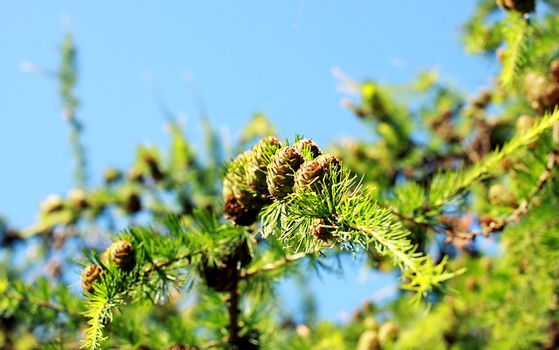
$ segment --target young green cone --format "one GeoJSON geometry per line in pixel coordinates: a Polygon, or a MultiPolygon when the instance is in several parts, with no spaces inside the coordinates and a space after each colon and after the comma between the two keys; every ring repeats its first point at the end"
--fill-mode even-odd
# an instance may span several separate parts
{"type": "Polygon", "coordinates": [[[265,195],[260,196],[250,189],[248,184],[249,166],[254,159],[254,155],[253,151],[245,151],[235,158],[227,167],[227,172],[223,184],[224,212],[225,216],[237,225],[248,226],[254,222],[263,204],[263,199],[265,195]]]}
{"type": "Polygon", "coordinates": [[[292,192],[294,183],[294,175],[295,173],[303,162],[303,156],[293,147],[287,147],[280,148],[272,158],[268,166],[267,185],[269,192],[274,199],[282,199],[290,193],[292,192]]]}

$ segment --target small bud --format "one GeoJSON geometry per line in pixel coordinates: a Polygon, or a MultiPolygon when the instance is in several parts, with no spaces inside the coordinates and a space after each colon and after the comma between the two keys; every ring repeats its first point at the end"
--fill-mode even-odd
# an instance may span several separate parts
{"type": "Polygon", "coordinates": [[[380,345],[379,336],[377,332],[372,330],[368,330],[361,334],[361,335],[358,342],[357,349],[358,350],[378,350],[380,349],[380,345]]]}
{"type": "Polygon", "coordinates": [[[363,322],[366,329],[375,331],[378,330],[379,326],[378,323],[374,317],[369,316],[363,322]]]}
{"type": "Polygon", "coordinates": [[[380,344],[384,345],[390,343],[391,343],[398,337],[399,333],[399,328],[397,324],[393,321],[388,321],[381,326],[379,330],[379,336],[380,344]]]}
{"type": "Polygon", "coordinates": [[[501,47],[497,49],[496,54],[497,60],[502,64],[503,64],[507,56],[507,49],[503,47],[501,47]]]}
{"type": "Polygon", "coordinates": [[[137,213],[142,210],[142,205],[140,196],[134,191],[130,191],[132,192],[127,193],[125,197],[125,200],[123,204],[125,209],[127,213],[133,214],[137,213]]]}
{"type": "Polygon", "coordinates": [[[85,191],[81,189],[71,189],[68,195],[69,202],[72,208],[78,211],[80,211],[88,207],[89,205],[87,198],[87,195],[85,191]]]}
{"type": "Polygon", "coordinates": [[[109,168],[107,169],[106,169],[103,175],[103,177],[105,184],[113,184],[121,180],[122,178],[122,174],[118,169],[114,168],[109,168]]]}
{"type": "Polygon", "coordinates": [[[308,338],[312,333],[310,328],[304,324],[298,324],[295,329],[295,331],[299,337],[304,338],[308,338]]]}
{"type": "Polygon", "coordinates": [[[487,105],[491,102],[492,98],[492,95],[490,91],[484,90],[472,101],[473,106],[479,109],[483,109],[487,107],[487,105]]]}
{"type": "Polygon", "coordinates": [[[527,115],[521,115],[517,120],[516,125],[516,129],[518,133],[523,134],[527,132],[527,131],[531,129],[535,122],[535,118],[531,116],[527,115]]]}
{"type": "Polygon", "coordinates": [[[495,184],[490,187],[488,193],[489,200],[491,204],[501,206],[507,206],[514,207],[516,204],[516,199],[509,189],[504,186],[500,184],[495,184]]]}
{"type": "Polygon", "coordinates": [[[45,214],[50,214],[59,211],[63,209],[64,203],[63,198],[58,195],[52,194],[47,197],[40,205],[40,211],[45,214]]]}
{"type": "Polygon", "coordinates": [[[130,271],[134,267],[135,261],[135,253],[132,244],[124,240],[120,240],[115,242],[106,250],[105,255],[112,262],[119,268],[126,271],[130,271]]]}
{"type": "Polygon", "coordinates": [[[158,160],[152,155],[150,154],[145,154],[143,158],[143,160],[147,166],[149,170],[150,175],[153,179],[156,183],[160,181],[164,178],[165,174],[161,171],[158,160]]]}
{"type": "Polygon", "coordinates": [[[92,286],[100,280],[100,276],[102,272],[102,268],[95,264],[91,264],[86,266],[81,275],[81,286],[84,292],[93,293],[95,288],[92,286]]]}
{"type": "Polygon", "coordinates": [[[137,167],[134,167],[129,170],[128,175],[127,175],[129,180],[133,182],[140,183],[140,184],[144,182],[144,175],[142,171],[142,170],[137,167]]]}

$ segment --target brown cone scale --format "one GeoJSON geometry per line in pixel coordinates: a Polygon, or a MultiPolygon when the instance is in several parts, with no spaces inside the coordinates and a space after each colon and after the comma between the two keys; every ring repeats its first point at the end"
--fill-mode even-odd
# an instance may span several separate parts
{"type": "Polygon", "coordinates": [[[86,266],[82,272],[81,277],[81,286],[84,292],[90,293],[94,293],[94,284],[100,280],[100,276],[102,272],[102,268],[95,264],[91,264],[86,266]]]}
{"type": "Polygon", "coordinates": [[[284,147],[277,151],[275,155],[272,158],[268,167],[267,182],[267,186],[271,196],[276,199],[281,199],[293,192],[294,178],[295,173],[303,162],[303,156],[293,147],[284,147]]]}
{"type": "Polygon", "coordinates": [[[257,207],[250,205],[245,204],[234,195],[232,194],[226,198],[224,205],[224,213],[227,219],[233,221],[236,225],[243,226],[249,226],[253,224],[256,220],[259,210],[257,207]]]}

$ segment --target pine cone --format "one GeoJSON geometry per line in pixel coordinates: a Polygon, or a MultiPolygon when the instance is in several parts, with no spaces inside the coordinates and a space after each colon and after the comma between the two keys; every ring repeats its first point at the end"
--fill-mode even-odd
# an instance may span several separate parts
{"type": "Polygon", "coordinates": [[[253,205],[245,204],[241,201],[232,193],[226,200],[224,204],[224,211],[225,217],[233,221],[236,225],[243,226],[248,226],[252,225],[255,221],[259,212],[259,207],[253,205]]]}
{"type": "Polygon", "coordinates": [[[114,168],[109,168],[104,172],[103,177],[105,184],[112,184],[121,180],[122,179],[122,175],[121,173],[118,169],[114,168]]]}
{"type": "Polygon", "coordinates": [[[489,202],[494,205],[503,206],[515,207],[517,203],[516,204],[516,199],[512,192],[502,184],[494,184],[489,188],[488,193],[489,202]]]}
{"type": "Polygon", "coordinates": [[[325,169],[321,162],[317,160],[311,160],[304,163],[297,171],[295,175],[295,179],[294,192],[301,192],[306,189],[311,188],[317,190],[320,186],[325,174],[325,169]]]}
{"type": "Polygon", "coordinates": [[[49,214],[62,210],[64,206],[64,203],[63,198],[58,195],[52,194],[54,195],[49,195],[40,205],[40,211],[45,214],[49,214]]]}
{"type": "Polygon", "coordinates": [[[252,148],[252,156],[248,164],[248,177],[247,181],[248,187],[260,197],[266,200],[269,198],[269,194],[266,181],[267,168],[273,155],[282,147],[280,140],[276,137],[270,136],[263,139],[252,148]]]}
{"type": "Polygon", "coordinates": [[[388,321],[381,326],[379,332],[379,338],[380,342],[383,346],[386,344],[391,343],[398,337],[399,333],[399,328],[397,324],[393,321],[388,321]]]}
{"type": "Polygon", "coordinates": [[[290,193],[292,192],[294,183],[294,175],[295,173],[303,162],[303,156],[293,147],[284,147],[279,150],[276,153],[272,158],[268,167],[267,181],[267,185],[269,192],[274,199],[282,199],[290,193]]]}
{"type": "Polygon", "coordinates": [[[505,10],[513,10],[517,11],[521,13],[529,13],[535,11],[536,1],[534,0],[497,0],[496,2],[499,7],[505,10]]]}
{"type": "Polygon", "coordinates": [[[326,171],[330,171],[336,169],[340,167],[340,160],[335,156],[331,154],[323,154],[325,155],[321,155],[315,159],[318,161],[322,164],[326,171]]]}
{"type": "Polygon", "coordinates": [[[215,264],[209,264],[206,260],[202,265],[202,275],[208,287],[220,292],[231,291],[234,286],[234,279],[237,273],[238,268],[248,265],[252,259],[249,246],[250,242],[244,241],[230,253],[230,254],[215,264]]]}
{"type": "Polygon", "coordinates": [[[522,115],[517,119],[516,126],[517,133],[523,134],[530,130],[535,123],[535,118],[531,116],[527,115],[522,115]]]}
{"type": "Polygon", "coordinates": [[[127,175],[129,180],[133,182],[140,183],[140,184],[144,183],[144,175],[142,171],[139,167],[135,166],[129,170],[128,175],[127,175]]]}
{"type": "Polygon", "coordinates": [[[81,189],[71,189],[68,196],[69,202],[73,209],[80,211],[88,207],[89,205],[87,198],[87,194],[81,189]]]}
{"type": "Polygon", "coordinates": [[[321,218],[313,218],[312,221],[311,225],[310,232],[315,238],[316,239],[322,241],[327,241],[331,239],[332,237],[332,229],[326,225],[325,219],[321,218]]]}
{"type": "Polygon", "coordinates": [[[101,267],[95,264],[91,264],[86,266],[81,275],[81,286],[84,291],[88,293],[93,293],[94,289],[93,285],[100,280],[100,276],[103,271],[101,267]]]}
{"type": "Polygon", "coordinates": [[[477,96],[473,99],[472,104],[475,107],[479,109],[483,109],[487,107],[487,105],[491,102],[492,98],[492,94],[490,91],[484,90],[477,96]]]}
{"type": "Polygon", "coordinates": [[[313,141],[309,139],[302,139],[298,141],[293,145],[293,146],[300,154],[304,156],[305,160],[310,160],[315,158],[322,154],[322,152],[316,143],[313,141]]]}
{"type": "Polygon", "coordinates": [[[105,254],[106,258],[113,262],[117,267],[125,271],[130,271],[134,267],[135,261],[135,255],[134,250],[132,244],[124,240],[120,240],[115,242],[106,250],[105,254]]]}
{"type": "Polygon", "coordinates": [[[226,200],[233,193],[237,198],[241,197],[241,192],[248,192],[247,179],[248,165],[253,157],[253,151],[245,151],[237,156],[232,162],[227,165],[226,173],[223,184],[223,198],[226,200]]]}
{"type": "Polygon", "coordinates": [[[539,74],[534,72],[530,72],[525,76],[524,83],[524,88],[527,100],[532,108],[542,113],[546,109],[552,108],[559,103],[559,83],[553,80],[550,80],[539,74]]]}
{"type": "Polygon", "coordinates": [[[133,214],[137,213],[142,210],[142,205],[140,196],[136,192],[132,191],[127,194],[125,200],[124,204],[124,208],[129,214],[133,214]]]}
{"type": "Polygon", "coordinates": [[[358,350],[378,350],[380,349],[380,345],[378,333],[376,331],[368,330],[361,334],[361,335],[358,342],[357,349],[358,350]]]}
{"type": "Polygon", "coordinates": [[[154,181],[157,182],[161,181],[164,177],[165,176],[163,172],[161,171],[158,160],[152,155],[150,154],[145,154],[143,158],[143,160],[147,166],[149,170],[149,172],[154,181]]]}
{"type": "Polygon", "coordinates": [[[205,262],[202,266],[202,274],[207,286],[219,292],[224,292],[233,290],[234,285],[233,280],[235,277],[236,271],[234,267],[224,262],[218,262],[217,265],[211,265],[205,262]]]}

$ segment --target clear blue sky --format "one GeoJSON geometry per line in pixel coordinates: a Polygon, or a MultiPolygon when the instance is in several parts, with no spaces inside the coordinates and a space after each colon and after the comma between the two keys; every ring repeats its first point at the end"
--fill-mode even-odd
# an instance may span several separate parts
{"type": "MultiPolygon", "coordinates": [[[[67,126],[62,122],[56,81],[32,74],[23,74],[18,67],[22,61],[30,61],[49,69],[57,68],[59,57],[58,48],[66,28],[72,29],[79,48],[80,79],[77,92],[84,103],[78,113],[86,125],[85,141],[89,157],[91,179],[97,183],[103,169],[112,165],[125,167],[131,161],[135,146],[142,141],[166,146],[167,136],[163,129],[163,118],[157,109],[145,79],[151,77],[172,110],[187,116],[190,135],[197,141],[199,130],[196,109],[183,77],[187,71],[195,80],[214,123],[235,132],[256,111],[267,112],[283,136],[291,137],[296,133],[311,137],[323,144],[344,136],[368,137],[365,129],[339,103],[341,96],[335,89],[337,83],[330,71],[337,66],[357,79],[370,78],[391,82],[407,82],[419,68],[438,67],[443,77],[472,92],[487,84],[490,73],[496,68],[481,58],[463,55],[459,40],[459,27],[475,6],[475,1],[410,0],[382,1],[285,0],[281,1],[99,1],[95,2],[22,0],[0,4],[0,162],[0,213],[20,228],[32,223],[39,202],[51,193],[65,194],[72,185],[72,167],[67,126]]],[[[365,295],[372,295],[378,282],[370,281],[359,288],[346,288],[334,278],[327,278],[324,283],[317,282],[317,288],[333,291],[320,296],[326,300],[339,292],[335,306],[322,302],[321,314],[333,317],[338,311],[353,309],[365,295]]],[[[348,283],[355,279],[354,274],[348,274],[348,283]]]]}

